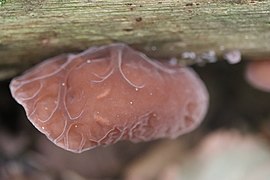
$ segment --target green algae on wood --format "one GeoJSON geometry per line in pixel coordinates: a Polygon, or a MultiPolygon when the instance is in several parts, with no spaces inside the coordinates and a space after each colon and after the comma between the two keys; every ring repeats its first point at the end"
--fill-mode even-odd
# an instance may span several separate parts
{"type": "Polygon", "coordinates": [[[6,2],[6,0],[0,0],[0,6],[4,5],[6,2]]]}

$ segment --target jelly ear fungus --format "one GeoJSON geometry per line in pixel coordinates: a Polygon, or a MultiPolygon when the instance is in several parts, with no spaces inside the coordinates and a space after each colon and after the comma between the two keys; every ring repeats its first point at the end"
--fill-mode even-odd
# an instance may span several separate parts
{"type": "Polygon", "coordinates": [[[62,55],[46,60],[27,71],[19,77],[13,79],[10,85],[11,92],[16,101],[24,107],[28,118],[35,127],[57,145],[67,150],[78,153],[102,145],[107,145],[115,143],[121,140],[128,140],[134,142],[147,141],[160,138],[174,138],[191,131],[199,125],[207,112],[208,104],[208,93],[203,82],[191,68],[167,65],[150,59],[145,55],[132,49],[128,46],[123,44],[112,44],[106,46],[94,47],[76,55],[62,55]]]}
{"type": "Polygon", "coordinates": [[[266,92],[270,92],[270,59],[267,59],[263,60],[255,60],[248,63],[246,68],[245,75],[246,80],[250,83],[249,84],[258,89],[266,92]]]}

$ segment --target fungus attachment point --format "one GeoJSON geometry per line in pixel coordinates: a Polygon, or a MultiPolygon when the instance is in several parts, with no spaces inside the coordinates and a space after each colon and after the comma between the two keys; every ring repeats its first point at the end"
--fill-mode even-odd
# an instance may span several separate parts
{"type": "Polygon", "coordinates": [[[260,60],[250,62],[246,67],[245,76],[248,82],[254,87],[258,89],[266,92],[270,92],[270,59],[268,60],[260,60]]]}
{"type": "Polygon", "coordinates": [[[188,68],[163,64],[151,60],[143,54],[134,50],[123,44],[111,44],[113,45],[91,48],[77,55],[63,55],[47,60],[28,71],[23,75],[12,80],[10,86],[13,97],[23,106],[30,121],[55,144],[67,150],[78,153],[102,145],[109,145],[121,140],[129,140],[133,142],[147,141],[159,138],[169,137],[173,138],[191,131],[199,125],[206,113],[208,105],[208,94],[204,85],[195,72],[188,68]]]}

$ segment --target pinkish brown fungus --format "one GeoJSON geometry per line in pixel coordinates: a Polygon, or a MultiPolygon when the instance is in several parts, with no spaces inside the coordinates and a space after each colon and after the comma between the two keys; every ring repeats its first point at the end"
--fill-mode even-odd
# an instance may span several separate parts
{"type": "Polygon", "coordinates": [[[246,68],[245,75],[248,82],[254,87],[258,89],[266,92],[270,92],[270,59],[268,60],[261,60],[253,61],[248,64],[246,68]]]}
{"type": "Polygon", "coordinates": [[[28,117],[35,127],[43,133],[57,145],[69,151],[80,152],[102,145],[109,145],[121,140],[129,140],[133,142],[147,141],[159,138],[168,137],[173,138],[191,131],[199,125],[206,113],[208,105],[208,94],[204,85],[195,72],[188,68],[167,65],[151,60],[143,54],[138,52],[123,44],[114,44],[97,48],[91,48],[77,55],[63,55],[47,60],[28,71],[23,75],[12,80],[10,86],[13,97],[25,108],[28,117]]]}

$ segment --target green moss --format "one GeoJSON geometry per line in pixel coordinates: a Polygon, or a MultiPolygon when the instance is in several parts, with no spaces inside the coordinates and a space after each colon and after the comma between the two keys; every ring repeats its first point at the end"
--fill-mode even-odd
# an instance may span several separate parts
{"type": "Polygon", "coordinates": [[[4,5],[6,2],[6,0],[0,0],[0,6],[4,5]]]}

